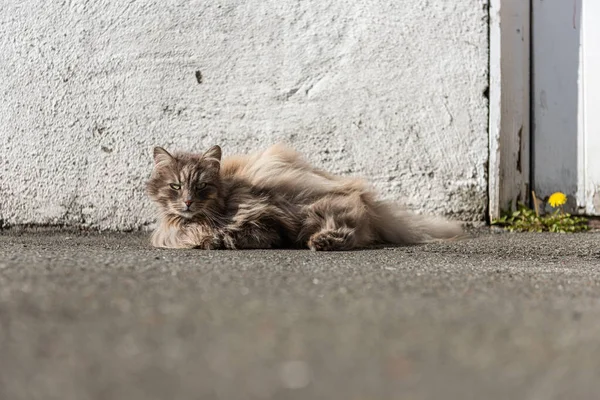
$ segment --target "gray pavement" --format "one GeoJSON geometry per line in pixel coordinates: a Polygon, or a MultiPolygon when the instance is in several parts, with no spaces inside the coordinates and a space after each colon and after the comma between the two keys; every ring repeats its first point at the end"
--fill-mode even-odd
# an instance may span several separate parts
{"type": "Polygon", "coordinates": [[[337,253],[314,253],[307,251],[176,251],[152,249],[143,234],[20,233],[7,231],[0,233],[0,400],[13,399],[227,399],[600,399],[600,234],[499,234],[481,230],[472,239],[454,243],[337,253]]]}

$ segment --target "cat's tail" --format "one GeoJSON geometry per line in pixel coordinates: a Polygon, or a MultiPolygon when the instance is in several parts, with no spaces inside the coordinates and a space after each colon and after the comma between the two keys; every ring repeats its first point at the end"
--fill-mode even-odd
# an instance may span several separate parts
{"type": "Polygon", "coordinates": [[[415,214],[391,203],[379,201],[374,206],[376,230],[380,239],[385,243],[398,244],[418,244],[444,240],[457,240],[467,237],[460,223],[455,221],[450,221],[437,217],[426,216],[415,214]]]}

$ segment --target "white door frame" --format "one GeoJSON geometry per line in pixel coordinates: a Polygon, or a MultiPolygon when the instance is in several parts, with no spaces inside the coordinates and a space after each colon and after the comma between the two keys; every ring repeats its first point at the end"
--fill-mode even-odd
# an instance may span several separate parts
{"type": "Polygon", "coordinates": [[[600,15],[600,0],[583,0],[581,16],[581,34],[579,86],[578,125],[578,180],[577,203],[581,211],[590,215],[600,215],[600,40],[600,25],[597,20],[600,15]]]}

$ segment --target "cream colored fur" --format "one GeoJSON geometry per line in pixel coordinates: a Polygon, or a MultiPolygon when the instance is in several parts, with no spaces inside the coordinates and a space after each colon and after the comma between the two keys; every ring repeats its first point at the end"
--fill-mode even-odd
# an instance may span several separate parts
{"type": "Polygon", "coordinates": [[[178,248],[231,249],[253,248],[302,247],[318,250],[347,250],[367,247],[379,244],[413,244],[457,238],[463,234],[460,224],[437,218],[421,216],[409,212],[394,204],[378,200],[374,192],[360,179],[331,175],[310,165],[296,152],[282,145],[275,145],[262,152],[246,156],[237,156],[221,159],[221,149],[216,145],[203,154],[177,153],[172,155],[162,148],[155,148],[155,168],[147,187],[149,195],[159,206],[159,225],[153,235],[153,244],[158,247],[178,248]]]}

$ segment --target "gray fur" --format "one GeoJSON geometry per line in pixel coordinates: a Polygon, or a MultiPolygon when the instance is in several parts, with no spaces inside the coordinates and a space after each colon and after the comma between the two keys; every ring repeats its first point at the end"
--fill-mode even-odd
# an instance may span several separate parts
{"type": "Polygon", "coordinates": [[[235,249],[294,247],[316,250],[350,250],[380,244],[414,244],[460,237],[463,231],[458,223],[412,214],[393,204],[377,200],[376,195],[359,179],[334,176],[313,167],[292,150],[281,145],[275,145],[260,153],[221,159],[221,149],[215,145],[204,154],[178,153],[171,154],[158,146],[154,151],[155,166],[146,191],[160,210],[158,225],[152,237],[153,246],[172,248],[235,249]]]}

